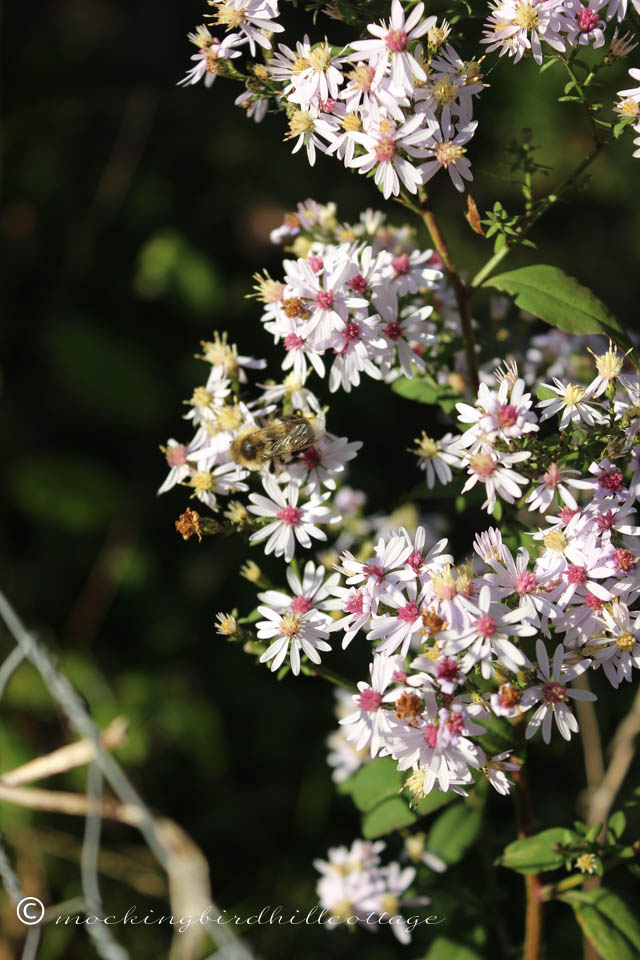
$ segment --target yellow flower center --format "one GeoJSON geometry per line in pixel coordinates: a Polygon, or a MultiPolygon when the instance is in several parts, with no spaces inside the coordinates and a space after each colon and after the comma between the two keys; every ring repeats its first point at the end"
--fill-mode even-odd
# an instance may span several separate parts
{"type": "Polygon", "coordinates": [[[308,58],[309,64],[314,71],[321,73],[325,72],[331,64],[331,53],[327,42],[319,45],[312,50],[308,58]]]}
{"type": "Polygon", "coordinates": [[[303,57],[297,57],[293,64],[292,69],[294,73],[300,73],[307,69],[310,65],[309,61],[303,57]]]}
{"type": "Polygon", "coordinates": [[[537,29],[540,25],[540,21],[534,6],[529,0],[524,0],[517,6],[513,21],[515,24],[528,30],[532,30],[537,29]]]}
{"type": "Polygon", "coordinates": [[[228,30],[237,28],[245,21],[245,11],[240,9],[229,8],[225,5],[221,4],[217,6],[216,23],[222,25],[228,30]]]}
{"type": "Polygon", "coordinates": [[[568,542],[564,532],[557,530],[546,535],[543,541],[546,548],[554,552],[562,553],[566,547],[568,542]]]}
{"type": "Polygon", "coordinates": [[[586,391],[582,386],[571,383],[567,385],[565,392],[565,404],[570,407],[575,406],[583,400],[586,391]]]}
{"type": "Polygon", "coordinates": [[[455,98],[458,89],[445,77],[438,81],[433,88],[433,96],[439,106],[444,106],[452,102],[455,98]]]}
{"type": "Polygon", "coordinates": [[[617,637],[616,642],[617,647],[623,652],[627,652],[633,649],[636,641],[634,636],[628,632],[624,632],[617,637]]]}
{"type": "Polygon", "coordinates": [[[453,141],[445,141],[438,144],[435,151],[437,159],[445,169],[451,163],[455,164],[466,152],[464,147],[454,144],[453,141]]]}
{"type": "Polygon", "coordinates": [[[213,398],[212,394],[203,385],[195,389],[193,393],[191,403],[195,406],[203,408],[208,407],[211,405],[213,398]]]}
{"type": "Polygon", "coordinates": [[[296,110],[289,120],[289,132],[284,139],[290,139],[311,132],[314,128],[314,121],[311,115],[308,111],[296,110]]]}
{"type": "Polygon", "coordinates": [[[210,492],[214,490],[215,486],[215,478],[211,473],[203,471],[199,471],[192,476],[190,482],[196,492],[210,492]]]}
{"type": "Polygon", "coordinates": [[[354,113],[347,113],[343,120],[343,128],[347,131],[360,131],[362,128],[362,124],[358,115],[354,113]]]}
{"type": "Polygon", "coordinates": [[[280,625],[280,632],[282,636],[292,639],[296,637],[299,633],[302,621],[300,616],[294,613],[289,613],[282,617],[280,625]]]}

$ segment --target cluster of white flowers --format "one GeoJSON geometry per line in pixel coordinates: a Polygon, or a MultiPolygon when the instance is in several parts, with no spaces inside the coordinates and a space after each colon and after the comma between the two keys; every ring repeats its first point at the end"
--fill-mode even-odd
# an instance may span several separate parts
{"type": "Polygon", "coordinates": [[[614,688],[631,679],[633,668],[640,668],[640,615],[630,610],[640,591],[640,528],[636,522],[635,502],[640,491],[640,447],[629,450],[629,481],[624,480],[623,467],[606,460],[591,466],[588,479],[577,480],[570,471],[550,470],[530,496],[530,508],[544,515],[557,495],[559,511],[532,538],[540,544],[534,561],[524,546],[514,556],[495,527],[477,538],[474,546],[485,570],[477,576],[469,562],[456,568],[443,540],[428,548],[422,527],[411,536],[404,528],[378,541],[372,556],[360,561],[346,551],[339,566],[346,585],[333,587],[344,615],[330,629],[342,632],[344,647],[363,631],[374,647],[369,681],[358,683],[359,693],[353,697],[355,711],[340,720],[357,752],[350,756],[335,738],[333,762],[340,780],[362,762],[361,751],[368,747],[372,756],[392,756],[401,770],[413,770],[407,784],[420,798],[434,788],[464,793],[473,782],[472,771],[482,769],[498,792],[508,793],[507,771],[518,767],[504,755],[488,758],[477,741],[491,715],[514,719],[531,711],[525,734],[530,738],[541,728],[544,741],[549,743],[553,720],[566,740],[578,729],[570,699],[596,699],[590,692],[568,686],[580,674],[601,668],[614,688]],[[476,667],[484,679],[496,683],[493,692],[484,692],[475,685],[476,667]],[[541,635],[554,643],[552,663],[541,635]],[[586,498],[579,506],[569,486],[586,498]]]}
{"type": "MultiPolygon", "coordinates": [[[[436,482],[449,483],[453,477],[452,468],[463,469],[469,474],[461,493],[466,493],[478,483],[484,485],[486,496],[483,506],[492,515],[498,499],[511,504],[521,497],[530,479],[513,469],[516,464],[525,464],[532,456],[532,439],[539,430],[539,424],[555,415],[559,415],[559,429],[564,432],[570,425],[591,427],[620,425],[637,402],[640,381],[638,377],[621,375],[624,360],[611,345],[608,351],[595,358],[597,375],[587,387],[553,378],[553,384],[543,383],[538,386],[552,395],[536,404],[544,412],[538,417],[532,408],[533,401],[513,362],[494,374],[499,384],[496,390],[481,382],[475,404],[457,403],[458,421],[467,427],[464,433],[456,435],[449,433],[437,441],[424,433],[416,442],[415,454],[419,457],[419,467],[425,470],[428,488],[433,488],[436,482]],[[607,409],[603,394],[612,389],[618,396],[618,401],[607,409]]],[[[546,510],[557,489],[566,492],[565,503],[576,504],[566,486],[583,487],[585,482],[574,478],[576,471],[560,469],[552,462],[538,479],[538,484],[527,500],[532,510],[546,510]]],[[[636,430],[626,432],[626,450],[633,441],[636,430]]]]}
{"type": "MultiPolygon", "coordinates": [[[[286,352],[282,365],[296,382],[303,384],[311,367],[321,378],[325,376],[324,354],[333,357],[328,379],[330,392],[359,386],[362,374],[389,382],[403,373],[410,378],[425,369],[425,357],[437,343],[436,326],[429,320],[434,306],[425,304],[425,294],[440,287],[444,276],[437,268],[439,260],[431,250],[422,251],[406,243],[398,250],[395,234],[387,232],[382,238],[366,233],[366,223],[331,231],[351,239],[341,243],[331,242],[333,238],[312,239],[314,224],[327,210],[309,202],[300,206],[295,229],[290,218],[284,227],[274,232],[274,240],[301,233],[301,220],[310,240],[303,242],[304,256],[284,261],[284,279],[280,283],[267,278],[260,280],[258,296],[264,302],[263,323],[277,343],[282,342],[286,352]]],[[[372,224],[380,225],[377,217],[372,224]]]]}
{"type": "MultiPolygon", "coordinates": [[[[447,41],[451,29],[445,20],[438,24],[436,16],[423,17],[424,3],[418,3],[407,17],[400,0],[392,0],[389,20],[367,25],[371,39],[357,40],[336,52],[326,39],[314,45],[306,35],[293,49],[281,43],[265,65],[255,65],[247,90],[235,100],[258,122],[264,118],[270,99],[288,114],[289,130],[285,138],[295,141],[293,153],[305,147],[309,163],[314,165],[317,151],[336,155],[347,166],[364,174],[374,171],[374,178],[386,198],[399,195],[402,186],[413,195],[441,169],[447,170],[456,189],[464,191],[464,181],[473,179],[465,148],[478,126],[473,119],[473,97],[484,89],[478,61],[464,61],[447,41]]],[[[238,31],[219,41],[203,25],[188,37],[199,48],[194,65],[181,84],[194,84],[202,78],[210,86],[224,61],[239,57],[240,45],[259,43],[270,50],[271,44],[261,31],[280,32],[283,28],[269,19],[277,15],[277,5],[266,0],[231,0],[216,4],[216,23],[238,31]]]]}
{"type": "Polygon", "coordinates": [[[621,98],[616,105],[615,110],[621,118],[629,118],[633,121],[631,126],[633,131],[637,136],[633,142],[635,147],[637,148],[633,154],[634,158],[640,158],[640,68],[632,68],[628,71],[630,76],[639,86],[619,91],[617,95],[621,98]]]}
{"type": "MultiPolygon", "coordinates": [[[[530,51],[537,64],[542,64],[543,57],[542,41],[558,53],[580,46],[591,46],[595,49],[604,46],[606,23],[615,17],[620,23],[627,14],[627,0],[588,0],[587,5],[580,0],[495,0],[490,4],[492,11],[485,24],[485,33],[481,42],[487,45],[487,51],[498,50],[500,56],[506,54],[517,62],[530,51]]],[[[617,30],[612,39],[611,52],[613,56],[627,55],[628,49],[623,55],[619,52],[624,43],[617,37],[617,30]]],[[[633,4],[640,13],[640,0],[632,0],[633,4]]]]}
{"type": "Polygon", "coordinates": [[[391,861],[383,865],[380,856],[386,845],[383,841],[372,842],[356,839],[349,848],[344,846],[328,849],[328,860],[315,860],[314,865],[321,875],[317,885],[317,893],[321,907],[331,915],[326,924],[327,929],[336,929],[341,923],[352,929],[357,923],[372,932],[377,932],[384,926],[389,926],[401,944],[411,943],[411,931],[419,919],[415,918],[406,919],[399,911],[402,907],[425,906],[431,901],[427,897],[406,897],[406,892],[415,878],[416,870],[411,866],[402,867],[398,861],[391,861]]]}
{"type": "Polygon", "coordinates": [[[223,39],[213,36],[206,25],[201,25],[192,33],[188,34],[188,40],[199,49],[191,58],[196,63],[187,73],[179,85],[192,85],[203,79],[206,86],[212,86],[223,62],[241,57],[242,49],[247,44],[253,57],[256,53],[256,44],[266,50],[271,50],[270,34],[283,32],[284,28],[275,19],[278,15],[278,0],[214,0],[210,4],[216,11],[210,15],[215,27],[226,33],[223,39]]]}

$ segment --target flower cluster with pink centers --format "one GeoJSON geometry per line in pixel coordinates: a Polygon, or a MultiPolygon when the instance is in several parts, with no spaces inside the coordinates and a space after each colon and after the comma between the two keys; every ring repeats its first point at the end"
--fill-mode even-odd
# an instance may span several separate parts
{"type": "MultiPolygon", "coordinates": [[[[440,287],[443,278],[439,260],[431,250],[420,250],[411,245],[393,249],[393,236],[385,238],[385,244],[375,243],[373,236],[341,243],[330,242],[332,238],[314,239],[312,230],[305,241],[298,222],[298,243],[289,249],[304,249],[304,256],[285,260],[283,281],[261,281],[259,295],[264,303],[263,321],[265,328],[285,350],[282,366],[291,379],[303,384],[311,371],[323,378],[327,375],[327,357],[331,360],[328,372],[329,392],[349,391],[359,385],[363,376],[389,382],[401,375],[411,378],[425,371],[425,360],[434,355],[438,344],[437,329],[431,318],[434,308],[425,302],[425,294],[440,287]]],[[[293,228],[286,224],[282,230],[274,231],[274,239],[286,238],[293,228]]],[[[308,204],[300,216],[308,220],[311,210],[308,204]]],[[[343,228],[336,233],[354,233],[343,228]]]]}
{"type": "Polygon", "coordinates": [[[619,91],[617,95],[620,98],[615,107],[616,113],[621,117],[631,122],[631,129],[637,136],[633,142],[637,149],[633,154],[633,158],[640,158],[640,68],[631,68],[628,75],[636,82],[637,86],[619,91]]]}
{"type": "Polygon", "coordinates": [[[423,527],[412,534],[403,528],[378,541],[370,558],[358,559],[346,551],[337,567],[345,582],[332,587],[343,615],[329,626],[347,647],[357,636],[373,646],[368,680],[359,682],[351,713],[341,702],[342,741],[334,736],[332,764],[342,779],[370,757],[391,756],[402,770],[411,771],[406,785],[420,798],[434,789],[465,793],[481,771],[501,794],[509,791],[508,772],[519,767],[508,755],[488,757],[478,741],[492,715],[525,722],[527,739],[540,729],[545,742],[550,742],[553,724],[567,741],[578,728],[572,701],[596,699],[592,692],[570,685],[580,674],[601,670],[614,688],[630,680],[640,665],[640,613],[631,611],[640,591],[640,528],[637,524],[636,503],[640,489],[640,448],[635,447],[624,461],[595,463],[581,485],[555,491],[557,515],[546,517],[547,501],[536,506],[546,525],[532,535],[536,553],[521,545],[514,554],[495,527],[478,536],[474,545],[479,571],[472,562],[455,566],[444,539],[430,545],[423,527]]]}
{"type": "MultiPolygon", "coordinates": [[[[496,0],[489,5],[492,11],[485,24],[485,32],[481,41],[489,52],[497,50],[500,56],[507,55],[517,62],[530,53],[537,64],[543,64],[543,43],[559,54],[580,46],[590,46],[596,49],[605,45],[605,32],[608,22],[615,18],[620,22],[627,15],[627,0],[588,0],[587,4],[580,0],[496,0]]],[[[632,0],[637,9],[640,5],[639,0],[632,0]]]]}
{"type": "MultiPolygon", "coordinates": [[[[313,44],[307,35],[292,48],[281,42],[265,64],[254,66],[245,91],[235,101],[257,121],[263,120],[270,102],[287,113],[289,126],[285,139],[292,141],[294,154],[304,148],[310,165],[314,165],[318,151],[338,157],[346,166],[367,175],[371,171],[385,198],[399,195],[402,189],[413,194],[443,168],[457,190],[464,191],[465,182],[473,179],[466,149],[478,125],[473,119],[473,98],[485,88],[477,60],[464,61],[447,41],[451,30],[447,22],[425,14],[425,3],[418,3],[408,14],[399,0],[391,0],[389,18],[367,26],[368,38],[354,41],[337,52],[326,39],[313,44]]],[[[234,31],[221,39],[203,25],[188,37],[198,48],[195,63],[181,82],[185,86],[202,80],[209,87],[220,70],[231,71],[224,63],[240,56],[240,48],[248,44],[253,56],[256,44],[271,50],[270,34],[284,29],[272,19],[277,15],[277,4],[268,0],[231,0],[215,4],[214,26],[234,31]]]]}

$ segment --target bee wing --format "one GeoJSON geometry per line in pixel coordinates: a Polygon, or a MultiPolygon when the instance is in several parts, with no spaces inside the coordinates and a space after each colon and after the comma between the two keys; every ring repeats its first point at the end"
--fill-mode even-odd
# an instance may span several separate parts
{"type": "Polygon", "coordinates": [[[311,447],[315,441],[315,434],[311,423],[304,418],[288,421],[286,431],[280,436],[270,438],[268,448],[270,458],[281,457],[311,447]]]}

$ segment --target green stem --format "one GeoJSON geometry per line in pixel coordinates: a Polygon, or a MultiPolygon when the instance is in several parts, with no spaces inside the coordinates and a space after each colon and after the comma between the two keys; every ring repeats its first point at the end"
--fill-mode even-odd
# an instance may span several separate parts
{"type": "Polygon", "coordinates": [[[461,322],[462,335],[470,384],[475,394],[479,386],[479,377],[474,335],[473,331],[470,298],[470,292],[465,285],[459,274],[432,208],[430,200],[426,192],[421,190],[419,195],[420,201],[420,208],[412,207],[421,217],[426,226],[436,250],[441,258],[455,295],[461,322]]]}
{"type": "Polygon", "coordinates": [[[319,676],[336,685],[353,693],[359,693],[358,688],[356,684],[337,672],[320,664],[305,663],[301,665],[301,672],[306,675],[311,676],[319,676]]]}
{"type": "Polygon", "coordinates": [[[569,189],[576,184],[583,172],[609,143],[612,138],[611,134],[605,140],[597,143],[590,152],[559,185],[555,190],[539,201],[518,228],[518,239],[508,242],[490,258],[474,277],[470,285],[473,290],[479,287],[493,271],[496,266],[506,257],[521,238],[526,235],[533,226],[562,196],[569,189]]]}

